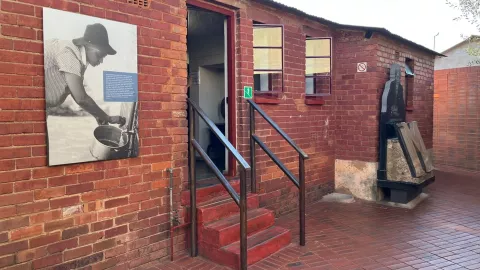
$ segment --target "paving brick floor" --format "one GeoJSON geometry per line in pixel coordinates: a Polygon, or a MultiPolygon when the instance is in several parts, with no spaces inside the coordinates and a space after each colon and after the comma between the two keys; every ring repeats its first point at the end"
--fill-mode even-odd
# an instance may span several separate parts
{"type": "MultiPolygon", "coordinates": [[[[424,270],[437,269],[480,269],[480,176],[468,177],[444,173],[437,173],[437,181],[425,191],[431,196],[413,210],[388,207],[373,203],[357,202],[352,204],[318,203],[307,207],[307,247],[298,246],[298,235],[297,212],[277,219],[277,225],[292,229],[293,244],[268,258],[250,267],[251,270],[264,269],[345,269],[349,270],[362,269],[420,269],[424,270]]],[[[194,259],[180,253],[174,263],[163,261],[144,268],[149,270],[166,269],[206,269],[211,270],[226,269],[200,257],[194,259]]]]}

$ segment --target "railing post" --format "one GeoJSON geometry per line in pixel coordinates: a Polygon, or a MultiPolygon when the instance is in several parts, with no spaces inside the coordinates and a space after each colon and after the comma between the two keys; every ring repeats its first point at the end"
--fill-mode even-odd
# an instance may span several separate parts
{"type": "Polygon", "coordinates": [[[306,189],[305,191],[305,166],[304,162],[305,160],[303,156],[299,154],[299,179],[300,183],[299,196],[299,203],[300,225],[300,244],[301,246],[305,246],[305,196],[306,189]]]}
{"type": "Polygon", "coordinates": [[[240,171],[240,270],[247,270],[247,194],[246,171],[244,167],[240,171]]]}
{"type": "Polygon", "coordinates": [[[191,257],[195,257],[198,255],[197,246],[197,229],[196,206],[196,184],[195,161],[195,150],[193,146],[194,134],[195,134],[194,130],[195,126],[194,122],[195,120],[195,116],[193,108],[189,102],[188,107],[189,117],[188,126],[189,124],[188,133],[189,161],[189,169],[190,191],[190,206],[191,228],[191,248],[190,253],[191,257]]]}
{"type": "Polygon", "coordinates": [[[253,140],[253,136],[255,133],[255,111],[252,105],[249,105],[250,123],[250,153],[251,173],[251,190],[252,194],[257,192],[256,183],[256,164],[255,166],[256,160],[255,162],[256,154],[256,143],[254,139],[253,140]]]}

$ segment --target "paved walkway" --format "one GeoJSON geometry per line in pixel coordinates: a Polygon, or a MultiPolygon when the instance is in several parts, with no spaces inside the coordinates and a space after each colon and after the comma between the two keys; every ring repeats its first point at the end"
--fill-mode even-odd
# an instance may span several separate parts
{"type": "MultiPolygon", "coordinates": [[[[413,210],[387,207],[372,203],[358,202],[352,204],[320,203],[307,207],[307,247],[298,247],[298,233],[297,212],[277,220],[277,224],[286,228],[292,228],[293,242],[289,247],[250,267],[251,270],[266,269],[343,269],[347,270],[366,269],[420,269],[424,270],[443,269],[480,269],[480,175],[476,177],[467,177],[444,173],[437,173],[437,180],[426,192],[431,196],[413,210]]],[[[174,263],[160,262],[149,269],[183,269],[207,270],[226,269],[201,258],[177,257],[174,263]]]]}

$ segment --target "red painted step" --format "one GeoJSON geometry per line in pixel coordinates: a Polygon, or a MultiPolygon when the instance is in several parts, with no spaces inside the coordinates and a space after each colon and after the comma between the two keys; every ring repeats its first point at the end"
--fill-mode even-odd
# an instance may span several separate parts
{"type": "MultiPolygon", "coordinates": [[[[222,247],[240,240],[240,214],[237,214],[200,227],[199,240],[207,243],[215,247],[222,247]]],[[[274,225],[275,219],[274,213],[270,210],[261,208],[248,211],[247,214],[247,234],[250,235],[270,227],[274,225]]]]}
{"type": "MultiPolygon", "coordinates": [[[[228,194],[226,189],[220,184],[216,185],[202,188],[197,188],[196,199],[197,197],[197,204],[211,200],[215,198],[215,197],[222,196],[226,194],[228,194]]],[[[188,189],[187,191],[183,191],[181,194],[181,205],[186,206],[190,205],[190,192],[188,189]]],[[[231,180],[233,181],[229,181],[229,182],[235,190],[236,190],[238,194],[240,189],[240,184],[239,180],[231,180]]]]}
{"type": "MultiPolygon", "coordinates": [[[[240,264],[240,225],[239,208],[222,185],[209,186],[211,187],[199,188],[197,191],[197,206],[198,240],[199,253],[213,261],[221,264],[235,268],[239,268],[240,264]]],[[[255,194],[247,194],[247,201],[248,210],[247,215],[248,253],[247,257],[249,266],[271,255],[291,243],[291,234],[289,230],[279,227],[274,227],[275,218],[273,212],[267,209],[259,208],[259,197],[255,194]]],[[[190,192],[182,192],[182,204],[186,206],[185,217],[187,223],[190,220],[189,201],[190,192]]],[[[232,185],[238,192],[239,186],[239,181],[231,181],[232,185]]]]}
{"type": "MultiPolygon", "coordinates": [[[[227,217],[240,212],[240,210],[238,206],[229,195],[222,196],[223,200],[215,201],[211,203],[204,204],[197,207],[197,218],[199,223],[207,223],[215,221],[225,217],[227,217]]],[[[259,207],[259,200],[258,195],[254,194],[248,194],[247,197],[247,209],[255,209],[259,207]]]]}
{"type": "MultiPolygon", "coordinates": [[[[247,238],[247,262],[249,266],[271,255],[290,244],[291,240],[291,234],[289,230],[279,227],[274,226],[252,235],[247,238]]],[[[200,242],[199,251],[201,255],[217,263],[232,267],[235,269],[239,269],[240,265],[240,243],[239,241],[222,248],[215,247],[204,242],[200,242]]]]}
{"type": "MultiPolygon", "coordinates": [[[[233,200],[229,194],[225,195],[197,205],[197,223],[201,224],[206,223],[210,223],[229,216],[239,213],[240,211],[238,206],[233,200]]],[[[254,194],[247,194],[247,209],[255,209],[259,207],[259,200],[258,195],[254,194]]],[[[190,220],[189,213],[190,211],[188,206],[185,212],[185,219],[187,222],[190,220]]]]}

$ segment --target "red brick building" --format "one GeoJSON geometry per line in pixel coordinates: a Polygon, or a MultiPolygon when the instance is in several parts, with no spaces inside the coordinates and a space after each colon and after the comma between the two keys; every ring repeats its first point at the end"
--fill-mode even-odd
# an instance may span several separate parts
{"type": "Polygon", "coordinates": [[[478,44],[469,42],[470,38],[443,52],[448,57],[439,57],[435,63],[435,88],[434,131],[434,148],[435,166],[441,170],[452,171],[458,171],[466,173],[476,173],[480,172],[480,141],[478,135],[480,123],[479,115],[480,109],[480,64],[477,62],[478,58],[468,54],[467,50],[471,47],[478,47],[478,44]]]}
{"type": "MultiPolygon", "coordinates": [[[[243,97],[245,86],[255,87],[254,99],[268,114],[310,157],[306,162],[307,203],[316,201],[336,188],[349,192],[362,199],[376,200],[376,165],[378,157],[378,121],[380,99],[392,62],[409,68],[405,76],[408,119],[418,121],[427,148],[432,148],[433,110],[433,69],[435,52],[380,28],[343,25],[308,15],[270,0],[223,0],[206,2],[198,0],[158,0],[142,1],[120,0],[16,0],[1,0],[0,5],[0,184],[0,269],[74,269],[90,265],[92,269],[141,269],[151,261],[168,258],[169,250],[169,168],[173,170],[174,208],[182,210],[181,192],[187,190],[188,170],[187,78],[190,73],[190,96],[225,132],[230,141],[248,161],[250,145],[248,105],[243,97]],[[139,112],[140,156],[136,158],[47,168],[42,31],[42,6],[138,25],[139,112]],[[216,111],[224,97],[227,104],[222,117],[216,111]]],[[[257,205],[279,215],[298,209],[298,191],[262,150],[257,149],[257,205]]],[[[257,134],[291,171],[297,173],[299,155],[268,125],[257,115],[257,134]]],[[[211,150],[220,157],[217,165],[224,167],[226,176],[234,179],[238,172],[232,158],[211,150]]],[[[195,133],[205,150],[215,143],[205,126],[198,125],[195,133]]],[[[185,249],[185,235],[177,232],[175,247],[176,251],[185,249]]],[[[203,169],[198,161],[197,173],[203,169]]]]}

